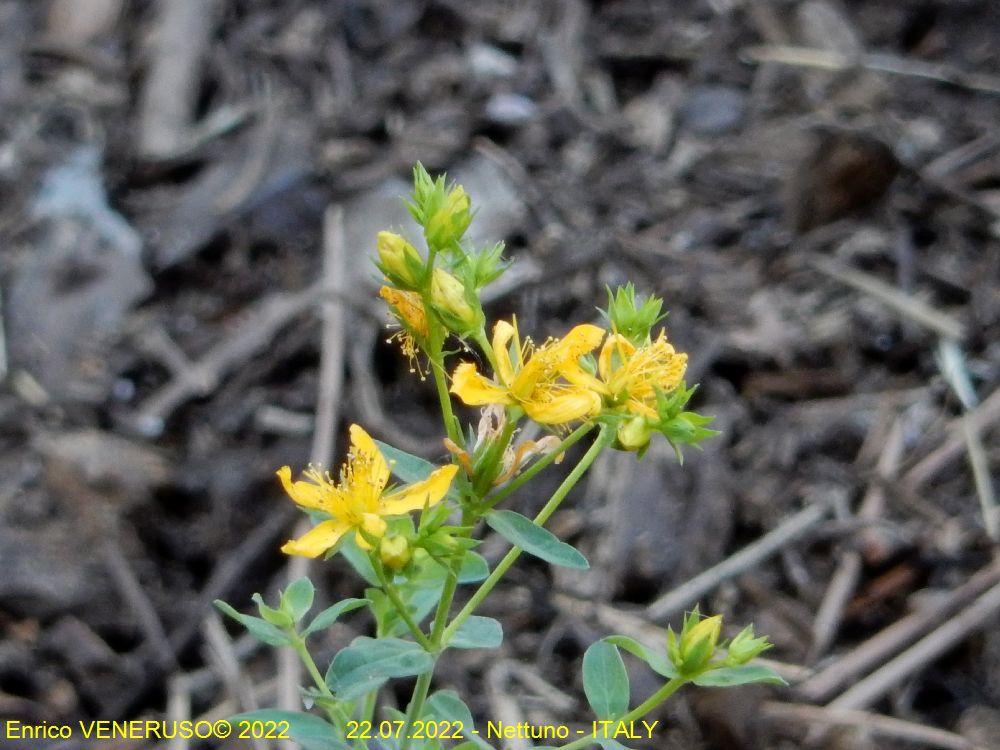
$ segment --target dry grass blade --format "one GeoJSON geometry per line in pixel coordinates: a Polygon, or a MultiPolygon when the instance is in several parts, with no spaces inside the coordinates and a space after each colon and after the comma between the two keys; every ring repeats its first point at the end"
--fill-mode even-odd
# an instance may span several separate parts
{"type": "Polygon", "coordinates": [[[832,71],[861,69],[929,80],[987,93],[1000,94],[1000,78],[983,74],[966,72],[946,65],[933,64],[894,55],[878,53],[858,54],[847,54],[836,51],[789,45],[766,45],[743,48],[742,55],[745,59],[759,63],[774,63],[832,71]]]}
{"type": "Polygon", "coordinates": [[[818,503],[809,506],[795,514],[769,533],[678,587],[668,592],[647,606],[646,615],[650,620],[662,621],[690,606],[722,582],[751,569],[787,545],[798,539],[821,522],[828,515],[829,507],[824,503],[818,503]]]}
{"type": "Polygon", "coordinates": [[[912,614],[897,621],[838,658],[798,686],[796,693],[811,701],[825,701],[850,682],[857,679],[947,619],[953,612],[965,606],[988,589],[1000,582],[1000,559],[978,572],[960,586],[948,592],[912,614]]]}
{"type": "Polygon", "coordinates": [[[820,725],[828,727],[843,727],[852,728],[876,737],[945,750],[990,750],[974,743],[955,733],[891,717],[858,710],[840,709],[774,701],[768,701],[761,706],[765,719],[820,725]]]}
{"type": "Polygon", "coordinates": [[[870,706],[891,690],[900,685],[912,674],[922,669],[966,638],[971,633],[987,624],[1000,610],[1000,583],[979,597],[968,607],[895,658],[864,679],[858,682],[829,704],[830,708],[847,709],[858,709],[870,706]]]}
{"type": "Polygon", "coordinates": [[[831,258],[813,256],[810,260],[811,265],[825,274],[876,298],[903,316],[944,337],[961,341],[965,336],[964,325],[926,303],[887,284],[869,274],[850,268],[831,258]]]}

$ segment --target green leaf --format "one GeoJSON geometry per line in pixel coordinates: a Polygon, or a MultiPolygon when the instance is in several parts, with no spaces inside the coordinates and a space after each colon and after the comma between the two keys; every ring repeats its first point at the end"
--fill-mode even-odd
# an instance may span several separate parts
{"type": "Polygon", "coordinates": [[[343,537],[339,546],[339,551],[360,576],[370,585],[376,587],[380,586],[380,582],[375,572],[367,553],[361,550],[358,546],[354,534],[348,534],[343,537]]]}
{"type": "Polygon", "coordinates": [[[771,668],[761,665],[750,664],[734,667],[713,669],[703,673],[691,681],[695,684],[704,687],[728,687],[753,683],[761,683],[783,685],[787,685],[786,681],[771,668]]]}
{"type": "Polygon", "coordinates": [[[590,705],[600,719],[612,719],[624,715],[628,709],[630,694],[629,678],[623,661],[617,647],[605,640],[594,642],[586,651],[583,660],[583,680],[585,693],[590,705]]]}
{"type": "Polygon", "coordinates": [[[314,586],[308,577],[302,577],[292,583],[282,594],[280,608],[290,614],[296,623],[302,619],[312,606],[314,599],[314,586]]]}
{"type": "Polygon", "coordinates": [[[259,613],[265,621],[280,628],[287,628],[292,626],[294,622],[290,614],[280,609],[273,608],[266,604],[262,597],[259,593],[254,593],[251,598],[257,605],[259,613]]]}
{"type": "Polygon", "coordinates": [[[473,717],[470,710],[454,690],[442,690],[436,692],[429,697],[425,705],[427,713],[440,720],[453,722],[462,726],[461,734],[469,741],[453,749],[458,750],[462,747],[469,745],[486,750],[493,750],[492,746],[481,738],[480,734],[472,733],[475,728],[473,717]]]}
{"type": "Polygon", "coordinates": [[[276,646],[290,645],[291,639],[287,634],[274,625],[260,618],[247,615],[238,612],[225,602],[221,600],[215,600],[214,605],[222,612],[243,625],[257,639],[269,645],[276,646]]]}
{"type": "Polygon", "coordinates": [[[349,598],[337,603],[320,612],[305,629],[302,633],[302,636],[307,636],[313,633],[330,627],[338,620],[340,616],[364,606],[370,603],[369,599],[349,598]]]}
{"type": "Polygon", "coordinates": [[[433,657],[416,643],[395,638],[375,639],[363,636],[357,638],[347,647],[338,652],[334,658],[326,675],[327,686],[342,700],[353,700],[379,687],[391,678],[419,675],[433,667],[433,657]]]}
{"type": "Polygon", "coordinates": [[[464,649],[487,648],[497,648],[501,645],[503,638],[503,632],[501,624],[493,618],[477,616],[470,616],[456,631],[448,644],[452,648],[464,649]]]}
{"type": "MultiPolygon", "coordinates": [[[[392,474],[405,484],[410,484],[424,480],[435,470],[439,467],[423,458],[408,453],[381,441],[376,440],[375,443],[389,464],[392,474]]],[[[450,487],[446,496],[452,499],[457,499],[457,494],[454,486],[450,487]]]]}
{"type": "Polygon", "coordinates": [[[468,550],[462,560],[458,575],[458,583],[463,584],[476,583],[481,581],[488,577],[490,571],[487,561],[481,555],[468,550]]]}
{"type": "Polygon", "coordinates": [[[392,474],[406,484],[410,484],[424,480],[436,469],[435,465],[425,459],[410,454],[381,441],[375,440],[376,445],[389,464],[392,474]]]}
{"type": "Polygon", "coordinates": [[[645,662],[649,667],[662,676],[672,679],[679,677],[679,673],[665,652],[660,652],[650,648],[630,637],[619,635],[614,635],[604,639],[605,641],[621,648],[645,662]]]}
{"type": "Polygon", "coordinates": [[[530,554],[553,564],[574,569],[589,569],[589,564],[584,556],[576,549],[560,540],[547,530],[539,526],[524,516],[508,509],[490,512],[486,517],[487,524],[507,540],[530,554]]]}
{"type": "MultiPolygon", "coordinates": [[[[233,727],[234,733],[238,734],[238,722],[288,722],[287,735],[301,746],[303,750],[349,750],[350,746],[342,739],[342,735],[329,723],[314,715],[300,712],[266,709],[243,713],[232,717],[228,721],[233,727]]],[[[279,725],[278,730],[284,729],[279,725]]]]}

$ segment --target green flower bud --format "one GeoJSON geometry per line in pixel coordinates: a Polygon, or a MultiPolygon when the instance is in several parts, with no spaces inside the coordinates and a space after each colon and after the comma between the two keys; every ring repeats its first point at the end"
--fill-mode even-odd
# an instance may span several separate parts
{"type": "Polygon", "coordinates": [[[652,431],[646,418],[642,416],[636,416],[621,423],[618,428],[617,433],[618,444],[623,450],[632,451],[640,451],[647,447],[650,441],[652,431]]]}
{"type": "Polygon", "coordinates": [[[668,656],[682,675],[696,675],[707,667],[715,652],[721,630],[722,620],[721,615],[701,619],[696,609],[686,620],[679,638],[672,631],[668,629],[668,656]]]}
{"type": "Polygon", "coordinates": [[[389,279],[402,288],[407,289],[414,289],[418,287],[422,279],[424,271],[424,263],[417,250],[406,239],[399,235],[391,232],[382,231],[377,234],[377,249],[380,260],[380,267],[389,279]]]}
{"type": "Polygon", "coordinates": [[[773,646],[766,636],[754,637],[753,625],[749,625],[733,639],[728,648],[727,665],[734,666],[745,664],[760,654],[773,646]]]}
{"type": "Polygon", "coordinates": [[[457,242],[461,239],[471,222],[471,200],[462,186],[458,185],[448,191],[444,198],[442,205],[428,217],[424,226],[426,239],[431,247],[444,248],[457,242]]]}
{"type": "Polygon", "coordinates": [[[409,542],[405,536],[397,535],[383,538],[380,544],[379,549],[380,558],[383,565],[394,572],[399,572],[406,567],[412,558],[409,542]]]}
{"type": "Polygon", "coordinates": [[[434,268],[431,284],[431,301],[447,327],[458,334],[466,334],[479,329],[482,325],[483,315],[481,308],[470,303],[463,283],[453,275],[441,268],[434,268]]]}
{"type": "Polygon", "coordinates": [[[609,322],[612,330],[622,335],[635,345],[641,346],[650,340],[651,328],[664,318],[665,314],[661,316],[662,300],[652,295],[638,298],[633,284],[629,283],[613,292],[608,287],[608,309],[600,311],[609,322]]]}

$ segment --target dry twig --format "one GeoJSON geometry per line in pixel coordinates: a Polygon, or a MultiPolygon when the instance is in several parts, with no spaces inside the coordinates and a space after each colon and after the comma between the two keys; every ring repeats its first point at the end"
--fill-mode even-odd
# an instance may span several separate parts
{"type": "Polygon", "coordinates": [[[989,750],[955,733],[891,717],[858,710],[840,709],[774,701],[766,701],[761,708],[766,719],[823,725],[829,727],[849,727],[878,737],[947,750],[989,750]]]}
{"type": "Polygon", "coordinates": [[[646,616],[652,621],[662,621],[694,603],[722,582],[753,568],[788,544],[798,539],[821,522],[829,513],[829,505],[824,502],[817,502],[796,513],[777,527],[754,542],[652,602],[646,609],[646,616]]]}
{"type": "Polygon", "coordinates": [[[986,590],[1000,582],[1000,558],[975,574],[966,582],[922,607],[917,611],[895,622],[834,661],[823,669],[810,677],[797,687],[797,691],[802,697],[812,701],[826,700],[851,681],[856,679],[944,621],[955,611],[967,605],[986,590]]]}
{"type": "Polygon", "coordinates": [[[742,56],[747,60],[758,63],[774,63],[832,71],[860,69],[928,80],[992,94],[1000,94],[1000,79],[993,76],[963,71],[948,65],[929,63],[895,55],[880,53],[846,54],[838,51],[788,45],[749,46],[742,50],[742,56]]]}
{"type": "MultiPolygon", "coordinates": [[[[831,579],[814,620],[810,653],[810,661],[814,660],[828,649],[835,637],[846,605],[854,592],[861,573],[863,561],[861,550],[850,550],[843,555],[831,579]]],[[[902,460],[904,447],[902,422],[898,419],[892,426],[877,464],[875,481],[870,485],[863,499],[857,514],[858,518],[870,522],[881,516],[885,503],[884,482],[894,477],[902,460]]],[[[862,544],[870,541],[871,533],[862,533],[862,544]]]]}
{"type": "Polygon", "coordinates": [[[971,633],[985,625],[1000,609],[1000,583],[980,596],[969,606],[895,658],[847,690],[829,704],[830,708],[847,709],[861,709],[870,706],[888,692],[902,684],[909,676],[923,668],[962,641],[971,633]]]}

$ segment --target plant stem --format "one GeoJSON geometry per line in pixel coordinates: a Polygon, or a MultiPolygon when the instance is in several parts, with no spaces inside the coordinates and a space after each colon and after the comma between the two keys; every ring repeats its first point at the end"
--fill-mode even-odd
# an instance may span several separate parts
{"type": "MultiPolygon", "coordinates": [[[[428,313],[429,335],[429,350],[430,367],[436,390],[443,419],[448,437],[457,444],[461,446],[461,434],[453,409],[447,385],[447,377],[444,366],[443,351],[444,342],[447,334],[432,313],[428,313]]],[[[430,310],[430,302],[429,293],[423,296],[425,309],[430,310]]]]}
{"type": "Polygon", "coordinates": [[[527,469],[508,483],[487,499],[486,508],[493,508],[526,483],[534,476],[553,462],[560,455],[590,432],[596,425],[592,422],[588,422],[581,425],[569,435],[554,449],[539,459],[527,469]]]}
{"type": "MultiPolygon", "coordinates": [[[[643,717],[666,700],[688,681],[685,677],[678,677],[670,680],[645,701],[634,709],[614,721],[618,723],[628,723],[643,717]]],[[[597,744],[594,734],[576,740],[560,747],[559,750],[579,750],[593,744],[597,744]]]]}
{"type": "Polygon", "coordinates": [[[497,370],[497,364],[494,351],[491,343],[487,337],[484,330],[481,329],[470,336],[479,347],[486,357],[495,373],[497,370]]]}
{"type": "Polygon", "coordinates": [[[416,640],[425,650],[432,651],[431,643],[420,627],[414,620],[394,585],[387,576],[381,564],[373,559],[373,567],[383,589],[416,640]]]}
{"type": "MultiPolygon", "coordinates": [[[[431,648],[429,649],[436,659],[441,650],[444,630],[458,583],[457,570],[461,563],[460,556],[453,564],[442,590],[432,625],[430,638],[431,648]]],[[[408,750],[410,743],[410,731],[414,721],[419,718],[433,678],[434,666],[418,677],[406,713],[405,722],[400,750],[408,750]]],[[[462,510],[462,526],[470,526],[470,516],[468,510],[462,510]]]]}
{"type": "Polygon", "coordinates": [[[414,722],[421,714],[429,689],[433,674],[433,667],[421,675],[417,679],[411,699],[406,712],[405,724],[402,731],[400,750],[408,750],[411,738],[411,729],[414,722]]]}
{"type": "MultiPolygon", "coordinates": [[[[597,457],[614,437],[614,430],[604,424],[593,444],[535,517],[534,522],[540,526],[547,521],[597,457]]],[[[522,549],[515,546],[506,555],[477,590],[444,631],[442,642],[445,646],[458,629],[483,601],[520,556],[522,549]]]]}
{"type": "Polygon", "coordinates": [[[291,645],[298,655],[317,688],[325,697],[335,701],[335,698],[330,690],[318,668],[311,656],[302,638],[295,634],[291,645]]]}
{"type": "MultiPolygon", "coordinates": [[[[289,629],[288,633],[292,640],[291,645],[299,657],[320,693],[332,702],[336,703],[336,698],[332,693],[306,646],[305,640],[294,631],[289,629]]],[[[343,710],[334,706],[326,708],[327,715],[336,725],[343,726],[349,717],[345,716],[343,710]]]]}

